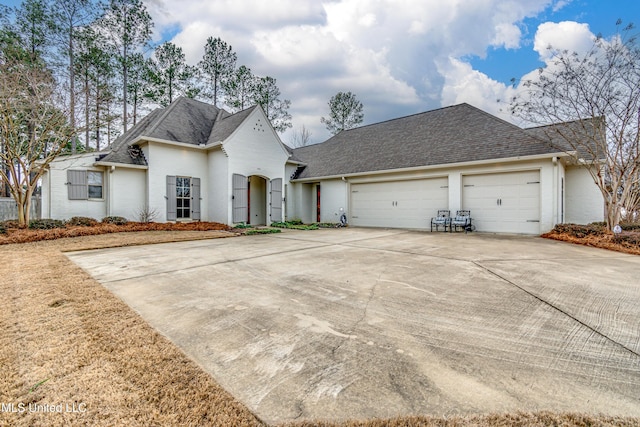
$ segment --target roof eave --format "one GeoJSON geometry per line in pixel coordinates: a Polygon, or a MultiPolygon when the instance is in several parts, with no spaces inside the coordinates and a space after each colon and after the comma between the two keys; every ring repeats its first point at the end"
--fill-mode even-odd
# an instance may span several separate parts
{"type": "Polygon", "coordinates": [[[533,155],[502,158],[452,163],[420,166],[372,171],[312,177],[290,180],[294,183],[315,182],[319,180],[336,179],[355,177],[370,175],[382,175],[398,173],[432,170],[447,168],[466,167],[490,164],[498,162],[503,163],[510,162],[548,159],[556,157],[570,157],[573,153],[561,152],[549,153],[533,155]]]}
{"type": "Polygon", "coordinates": [[[201,144],[196,145],[196,144],[174,141],[151,137],[143,136],[143,135],[138,137],[131,142],[131,145],[145,145],[151,142],[161,144],[174,146],[191,149],[198,150],[207,150],[218,147],[222,145],[221,141],[211,143],[201,144]]]}
{"type": "Polygon", "coordinates": [[[148,169],[148,165],[139,165],[123,163],[113,162],[105,162],[99,161],[94,163],[94,166],[115,167],[120,168],[139,169],[144,170],[148,169]]]}

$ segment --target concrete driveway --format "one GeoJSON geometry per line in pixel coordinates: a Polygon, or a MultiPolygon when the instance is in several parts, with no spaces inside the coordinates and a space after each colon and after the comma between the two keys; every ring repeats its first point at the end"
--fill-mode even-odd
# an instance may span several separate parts
{"type": "Polygon", "coordinates": [[[266,422],[279,422],[297,419],[339,419],[422,414],[435,416],[525,410],[546,410],[640,416],[640,257],[529,237],[437,233],[351,228],[310,231],[68,253],[69,257],[139,313],[266,422]]]}

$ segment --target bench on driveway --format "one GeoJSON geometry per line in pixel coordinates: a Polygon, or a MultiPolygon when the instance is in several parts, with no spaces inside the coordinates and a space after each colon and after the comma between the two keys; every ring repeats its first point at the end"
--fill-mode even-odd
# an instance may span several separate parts
{"type": "Polygon", "coordinates": [[[450,210],[438,210],[437,216],[432,218],[431,219],[431,232],[433,232],[434,225],[437,232],[439,228],[442,225],[446,233],[448,227],[449,229],[451,224],[450,210]]]}
{"type": "Polygon", "coordinates": [[[472,219],[470,215],[470,210],[458,210],[455,217],[451,219],[450,226],[450,231],[458,231],[459,228],[465,231],[465,233],[472,230],[472,219]]]}

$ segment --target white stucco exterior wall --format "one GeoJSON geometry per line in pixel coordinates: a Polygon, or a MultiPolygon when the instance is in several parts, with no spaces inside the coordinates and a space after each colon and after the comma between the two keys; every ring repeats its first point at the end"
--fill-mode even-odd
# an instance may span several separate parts
{"type": "Polygon", "coordinates": [[[76,216],[90,217],[99,220],[107,216],[107,202],[108,180],[106,171],[101,167],[94,167],[96,153],[89,153],[80,155],[62,156],[50,163],[48,171],[42,180],[42,218],[67,219],[76,216]],[[103,199],[78,200],[69,200],[68,196],[67,175],[67,170],[87,170],[103,172],[103,199]]]}
{"type": "MultiPolygon", "coordinates": [[[[223,149],[228,157],[228,171],[227,194],[232,195],[232,174],[240,174],[247,177],[257,175],[267,180],[267,192],[270,188],[269,181],[281,177],[284,186],[288,181],[285,171],[285,164],[288,158],[288,154],[262,111],[257,107],[251,113],[231,136],[224,142],[223,149]]],[[[227,223],[232,223],[232,206],[229,196],[227,207],[227,223]]],[[[270,223],[269,214],[269,197],[265,197],[265,207],[267,214],[267,223],[270,223]]]]}
{"type": "MultiPolygon", "coordinates": [[[[321,203],[320,212],[321,222],[335,223],[339,222],[340,214],[340,208],[347,210],[348,208],[348,183],[339,179],[332,180],[326,180],[321,182],[321,203]]],[[[312,208],[315,208],[315,197],[312,203],[312,208]]]]}
{"type": "Polygon", "coordinates": [[[298,193],[298,189],[299,185],[291,183],[289,179],[295,172],[297,168],[297,165],[288,163],[285,166],[285,178],[284,183],[286,186],[286,191],[282,193],[285,198],[285,220],[297,219],[301,219],[299,212],[299,210],[296,205],[296,202],[300,197],[298,193]]]}
{"type": "Polygon", "coordinates": [[[208,159],[206,152],[197,147],[181,146],[156,142],[149,142],[144,149],[149,166],[148,173],[148,197],[149,209],[157,214],[155,222],[166,222],[166,179],[167,175],[201,178],[201,220],[208,220],[208,204],[207,195],[209,194],[208,159]]]}
{"type": "Polygon", "coordinates": [[[111,199],[109,209],[109,216],[121,216],[126,218],[131,221],[138,221],[140,216],[140,212],[146,203],[146,175],[147,171],[144,169],[114,168],[116,170],[107,172],[110,177],[111,199]]]}
{"type": "Polygon", "coordinates": [[[565,175],[565,223],[587,224],[592,222],[603,221],[605,217],[604,213],[605,209],[603,196],[586,168],[582,167],[573,166],[566,168],[565,175]]]}
{"type": "Polygon", "coordinates": [[[231,202],[230,183],[231,178],[229,173],[227,156],[221,148],[217,148],[208,152],[208,166],[209,174],[208,183],[209,193],[206,200],[208,204],[209,220],[227,224],[230,223],[229,212],[229,206],[231,202]]]}

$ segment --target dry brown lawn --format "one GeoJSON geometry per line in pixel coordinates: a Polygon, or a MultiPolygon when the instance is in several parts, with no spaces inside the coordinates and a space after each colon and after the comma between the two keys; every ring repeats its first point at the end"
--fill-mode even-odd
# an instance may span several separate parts
{"type": "MultiPolygon", "coordinates": [[[[63,255],[63,251],[233,236],[226,231],[151,231],[97,235],[0,246],[0,290],[3,296],[0,309],[0,401],[3,405],[0,415],[0,425],[25,426],[89,425],[94,426],[255,426],[264,425],[245,406],[224,390],[206,373],[167,339],[159,334],[131,309],[63,255]],[[12,403],[16,412],[8,412],[12,403]]],[[[390,420],[357,421],[340,424],[317,422],[300,422],[294,426],[485,426],[542,425],[573,426],[603,425],[638,426],[640,420],[550,413],[526,414],[522,413],[446,419],[415,417],[390,420]]]]}

